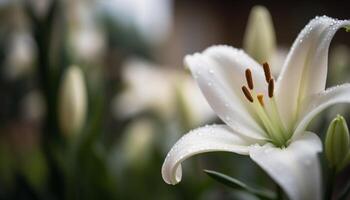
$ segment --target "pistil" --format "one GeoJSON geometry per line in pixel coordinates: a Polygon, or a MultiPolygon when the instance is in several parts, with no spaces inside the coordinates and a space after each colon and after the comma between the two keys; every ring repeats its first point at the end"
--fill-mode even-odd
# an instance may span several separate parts
{"type": "Polygon", "coordinates": [[[264,103],[263,96],[264,98],[263,94],[259,94],[258,93],[257,98],[261,106],[264,107],[264,103]]]}

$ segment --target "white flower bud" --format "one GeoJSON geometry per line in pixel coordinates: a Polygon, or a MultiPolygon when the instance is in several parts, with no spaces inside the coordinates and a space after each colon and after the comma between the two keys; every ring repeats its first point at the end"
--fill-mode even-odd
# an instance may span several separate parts
{"type": "Polygon", "coordinates": [[[244,37],[243,46],[246,52],[250,55],[256,60],[260,63],[266,62],[270,62],[275,51],[276,47],[276,42],[275,33],[270,13],[265,7],[261,6],[256,6],[252,8],[248,21],[244,37]]]}
{"type": "Polygon", "coordinates": [[[85,121],[87,106],[87,99],[86,88],[84,80],[83,73],[79,67],[75,66],[70,66],[66,71],[63,77],[60,89],[59,104],[59,121],[61,130],[65,135],[69,135],[77,133],[80,131],[85,121]]]}

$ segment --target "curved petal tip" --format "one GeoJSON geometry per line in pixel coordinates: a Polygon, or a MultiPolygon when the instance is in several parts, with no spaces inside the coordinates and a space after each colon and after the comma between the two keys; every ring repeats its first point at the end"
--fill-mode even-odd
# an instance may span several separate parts
{"type": "Polygon", "coordinates": [[[182,174],[181,163],[185,160],[190,157],[201,153],[219,151],[234,152],[240,154],[248,154],[248,147],[253,141],[248,141],[232,131],[232,129],[225,125],[213,125],[211,126],[207,126],[196,129],[183,136],[172,148],[168,154],[163,164],[162,169],[162,176],[165,182],[172,185],[176,184],[181,181],[182,174]]]}

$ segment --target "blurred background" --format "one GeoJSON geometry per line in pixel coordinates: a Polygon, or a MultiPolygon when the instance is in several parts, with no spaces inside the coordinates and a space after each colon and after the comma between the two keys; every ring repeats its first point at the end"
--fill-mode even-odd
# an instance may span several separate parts
{"type": "MultiPolygon", "coordinates": [[[[208,105],[182,62],[184,55],[204,50],[209,45],[225,44],[240,48],[244,47],[249,52],[247,24],[251,9],[256,5],[264,5],[270,12],[274,31],[272,40],[273,56],[268,57],[275,75],[277,75],[290,46],[301,29],[316,15],[326,15],[341,19],[349,19],[350,2],[346,1],[306,1],[300,2],[264,1],[256,2],[250,1],[126,0],[0,0],[0,199],[208,199],[255,199],[244,192],[232,190],[213,181],[203,173],[203,169],[212,169],[224,172],[257,187],[275,188],[274,184],[264,172],[246,157],[225,153],[210,153],[184,162],[184,180],[176,186],[169,186],[162,181],[160,170],[165,156],[177,139],[193,128],[210,123],[221,123],[208,105]]],[[[350,49],[349,34],[340,29],[332,43],[329,61],[330,69],[329,86],[349,81],[350,49]]],[[[323,135],[330,120],[338,113],[349,116],[346,108],[338,106],[326,111],[324,117],[319,117],[313,128],[323,135]]]]}

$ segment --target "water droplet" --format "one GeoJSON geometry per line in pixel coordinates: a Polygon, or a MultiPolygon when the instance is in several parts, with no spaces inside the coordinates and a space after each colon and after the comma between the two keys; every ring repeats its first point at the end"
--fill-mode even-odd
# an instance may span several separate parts
{"type": "Polygon", "coordinates": [[[273,150],[270,148],[268,148],[264,150],[264,153],[267,154],[271,152],[273,150]]]}
{"type": "Polygon", "coordinates": [[[310,166],[312,163],[312,161],[308,159],[307,158],[304,162],[306,166],[310,166]]]}

